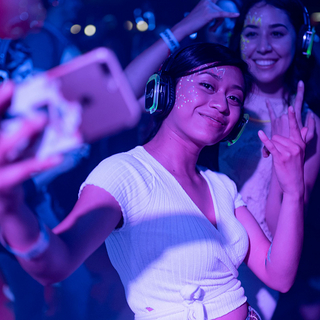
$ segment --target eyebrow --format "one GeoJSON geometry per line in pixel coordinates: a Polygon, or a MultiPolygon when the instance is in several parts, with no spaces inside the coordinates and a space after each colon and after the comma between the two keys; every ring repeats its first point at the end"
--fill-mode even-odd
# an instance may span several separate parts
{"type": "Polygon", "coordinates": [[[234,89],[238,89],[239,90],[244,94],[244,90],[245,91],[243,87],[238,85],[234,85],[236,84],[232,85],[233,90],[234,89]]]}
{"type": "Polygon", "coordinates": [[[223,80],[221,79],[223,78],[209,71],[204,70],[203,72],[199,72],[199,74],[208,74],[214,78],[215,79],[219,81],[223,80]]]}
{"type": "MultiPolygon", "coordinates": [[[[282,27],[286,28],[288,31],[288,27],[286,25],[279,23],[275,23],[277,24],[273,24],[269,26],[269,28],[273,28],[282,27]]],[[[251,28],[256,29],[260,28],[258,26],[249,24],[250,25],[246,25],[243,29],[244,30],[247,28],[251,28]]]]}
{"type": "MultiPolygon", "coordinates": [[[[221,79],[223,78],[209,71],[203,70],[205,71],[198,73],[201,74],[208,74],[214,78],[215,79],[219,81],[223,80],[221,79]]],[[[231,86],[233,89],[237,89],[240,90],[244,95],[244,91],[245,91],[243,87],[235,84],[231,86]]]]}

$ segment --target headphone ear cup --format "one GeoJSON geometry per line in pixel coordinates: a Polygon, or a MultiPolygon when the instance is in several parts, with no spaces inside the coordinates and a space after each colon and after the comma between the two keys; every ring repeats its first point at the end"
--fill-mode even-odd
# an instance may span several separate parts
{"type": "Polygon", "coordinates": [[[170,108],[172,101],[171,85],[172,81],[170,77],[159,73],[154,73],[149,79],[146,85],[145,90],[145,110],[151,114],[155,113],[160,116],[167,113],[170,108]]]}
{"type": "Polygon", "coordinates": [[[230,146],[236,143],[240,137],[245,127],[249,120],[249,115],[244,113],[242,108],[240,117],[237,123],[227,137],[222,140],[222,142],[228,141],[228,146],[230,146]]]}
{"type": "Polygon", "coordinates": [[[169,76],[166,76],[166,84],[167,82],[166,91],[166,103],[163,109],[163,116],[165,117],[169,114],[173,107],[175,102],[175,87],[173,79],[169,76]]]}
{"type": "Polygon", "coordinates": [[[303,25],[300,29],[298,37],[298,42],[297,40],[298,47],[302,54],[306,54],[309,44],[309,36],[307,33],[308,29],[306,25],[303,25]]]}
{"type": "Polygon", "coordinates": [[[311,27],[310,17],[307,8],[303,6],[302,2],[301,4],[303,8],[304,23],[301,27],[298,34],[297,41],[297,46],[298,51],[299,51],[308,58],[311,56],[314,37],[315,33],[315,29],[311,27]]]}

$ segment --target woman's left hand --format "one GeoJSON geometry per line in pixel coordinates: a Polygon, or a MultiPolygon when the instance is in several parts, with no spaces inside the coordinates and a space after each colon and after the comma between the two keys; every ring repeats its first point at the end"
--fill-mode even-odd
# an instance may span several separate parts
{"type": "Polygon", "coordinates": [[[289,137],[285,137],[280,135],[273,135],[270,140],[263,131],[259,131],[259,137],[268,153],[273,156],[273,161],[276,174],[281,188],[284,193],[298,194],[302,195],[304,191],[304,179],[303,170],[308,128],[304,126],[300,129],[296,113],[291,105],[288,109],[289,137]]]}

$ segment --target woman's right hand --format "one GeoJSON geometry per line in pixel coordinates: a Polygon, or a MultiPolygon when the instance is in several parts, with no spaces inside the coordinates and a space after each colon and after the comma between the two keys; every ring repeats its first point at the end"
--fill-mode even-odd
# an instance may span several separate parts
{"type": "MultiPolygon", "coordinates": [[[[277,117],[269,101],[267,99],[266,104],[270,118],[271,124],[271,135],[280,135],[288,137],[289,133],[289,122],[287,113],[282,114],[281,116],[277,117]]],[[[301,130],[304,125],[302,119],[302,110],[304,99],[304,83],[300,80],[297,87],[297,93],[294,102],[293,107],[295,112],[298,125],[301,130]]],[[[307,117],[305,122],[305,126],[308,127],[308,133],[306,138],[308,143],[313,137],[315,132],[315,125],[314,120],[312,117],[313,112],[308,112],[307,117]]]]}
{"type": "Polygon", "coordinates": [[[174,33],[179,42],[185,37],[196,32],[209,23],[216,19],[217,23],[216,23],[211,27],[210,31],[214,31],[222,22],[224,18],[235,18],[239,16],[239,13],[229,12],[224,11],[216,4],[217,0],[201,0],[187,16],[178,23],[171,29],[174,33]]]}
{"type": "MultiPolygon", "coordinates": [[[[41,160],[31,156],[27,158],[23,157],[28,153],[28,146],[35,138],[41,134],[46,125],[47,121],[46,117],[41,114],[29,119],[23,120],[19,129],[14,134],[8,134],[0,129],[0,193],[6,193],[17,185],[30,178],[32,174],[43,171],[52,167],[61,162],[61,158],[58,156],[41,160]]],[[[0,116],[3,114],[10,104],[14,88],[14,84],[8,81],[0,90],[0,116]]]]}
{"type": "MultiPolygon", "coordinates": [[[[306,139],[306,143],[308,143],[313,139],[315,132],[315,120],[312,111],[308,111],[306,119],[305,124],[303,124],[302,117],[302,112],[304,92],[304,83],[300,80],[297,87],[297,92],[293,106],[295,113],[296,118],[299,129],[301,130],[304,126],[308,128],[306,139]]],[[[288,113],[285,113],[278,117],[276,115],[269,101],[266,99],[266,104],[270,118],[271,124],[271,135],[277,135],[285,137],[289,137],[289,122],[288,113]]],[[[265,147],[264,147],[262,152],[264,157],[268,157],[269,153],[267,151],[265,147]]]]}
{"type": "Polygon", "coordinates": [[[273,162],[278,181],[283,193],[303,195],[304,191],[304,169],[303,171],[305,153],[307,132],[309,128],[305,127],[300,129],[294,108],[290,106],[288,109],[289,135],[290,136],[286,137],[279,135],[273,135],[270,140],[262,130],[258,132],[259,137],[262,142],[267,153],[273,155],[273,162]]]}

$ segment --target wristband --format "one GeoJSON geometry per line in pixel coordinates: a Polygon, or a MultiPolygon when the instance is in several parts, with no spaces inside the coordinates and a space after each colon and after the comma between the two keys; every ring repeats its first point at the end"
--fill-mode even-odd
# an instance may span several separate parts
{"type": "Polygon", "coordinates": [[[40,231],[39,236],[36,242],[26,251],[22,251],[11,248],[6,242],[3,238],[4,237],[0,236],[0,241],[4,248],[16,256],[20,257],[27,260],[30,260],[40,255],[41,254],[48,248],[49,244],[49,235],[44,224],[41,222],[39,222],[40,231]]]}
{"type": "Polygon", "coordinates": [[[171,53],[172,53],[179,49],[180,48],[180,44],[179,43],[173,34],[170,29],[166,29],[164,32],[160,33],[161,38],[162,38],[169,48],[171,53]]]}

